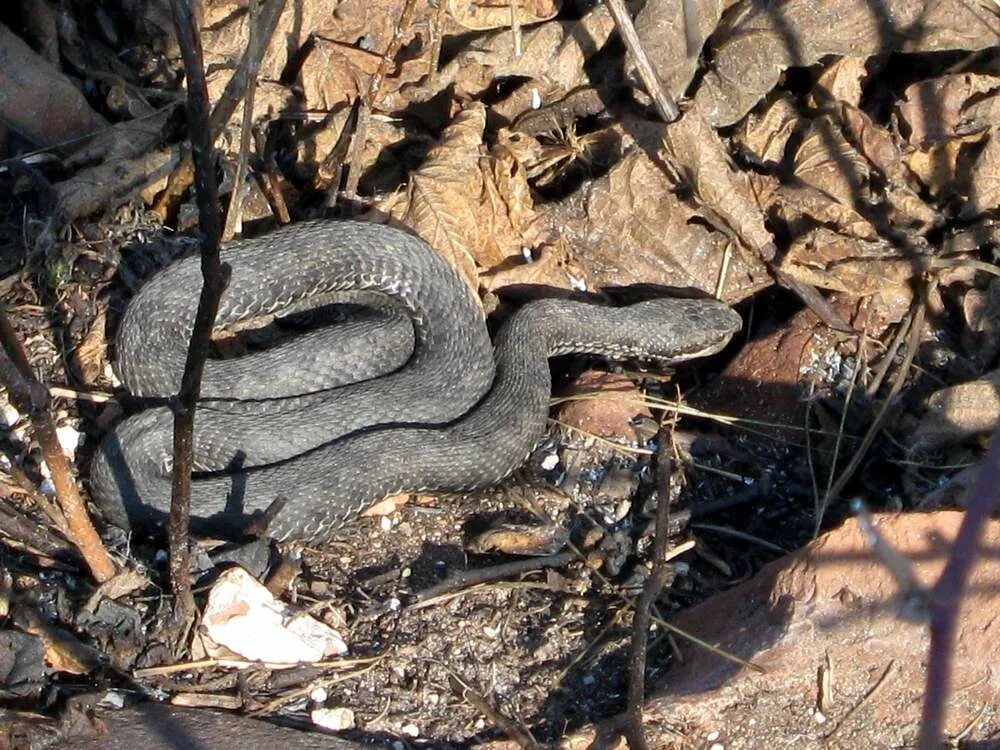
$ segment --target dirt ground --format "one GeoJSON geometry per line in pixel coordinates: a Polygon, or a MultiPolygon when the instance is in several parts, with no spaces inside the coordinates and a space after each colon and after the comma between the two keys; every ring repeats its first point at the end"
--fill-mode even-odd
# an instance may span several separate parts
{"type": "MultiPolygon", "coordinates": [[[[657,502],[669,502],[667,582],[656,601],[645,655],[647,737],[655,747],[910,747],[917,739],[927,632],[888,606],[895,590],[853,519],[852,499],[862,500],[931,586],[952,547],[957,522],[1000,414],[1000,280],[996,261],[1000,235],[1000,58],[996,7],[961,1],[890,0],[878,13],[852,0],[775,5],[648,2],[628,9],[657,78],[681,100],[680,118],[668,126],[604,4],[307,0],[289,5],[204,0],[199,17],[209,102],[235,105],[217,112],[217,171],[228,228],[251,235],[306,217],[354,218],[409,227],[448,259],[480,302],[492,330],[526,299],[583,294],[618,303],[640,290],[715,296],[739,311],[745,326],[721,353],[664,372],[657,364],[557,357],[549,432],[516,476],[486,493],[412,497],[357,520],[329,543],[199,540],[192,560],[198,617],[188,630],[174,626],[164,540],[117,530],[88,503],[118,587],[97,586],[53,508],[54,490],[30,410],[4,389],[0,507],[0,746],[39,748],[101,731],[90,710],[150,701],[231,712],[371,744],[395,747],[616,746],[626,712],[636,604],[654,571],[657,502]],[[281,603],[339,632],[348,651],[278,670],[206,641],[210,592],[235,564],[271,586],[281,603]],[[766,678],[749,666],[710,680],[725,662],[677,634],[678,626],[771,670],[766,678]],[[833,579],[800,576],[849,546],[833,579]],[[254,57],[253,94],[233,71],[254,57]],[[842,679],[824,693],[824,663],[842,679]]],[[[48,389],[57,437],[86,496],[90,459],[103,436],[146,404],[123,391],[116,377],[114,336],[129,299],[156,271],[197,248],[198,212],[186,142],[183,69],[168,2],[122,0],[101,4],[23,0],[0,12],[0,219],[0,301],[35,375],[48,389]]],[[[971,624],[960,633],[948,734],[954,746],[999,747],[996,542],[996,522],[986,532],[971,624]]],[[[248,344],[220,332],[212,356],[229,357],[248,344]]]]}

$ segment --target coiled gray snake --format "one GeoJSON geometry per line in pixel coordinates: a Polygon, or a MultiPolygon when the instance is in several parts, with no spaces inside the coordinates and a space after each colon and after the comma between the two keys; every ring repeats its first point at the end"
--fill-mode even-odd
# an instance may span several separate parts
{"type": "MultiPolygon", "coordinates": [[[[280,315],[345,299],[369,304],[368,312],[345,324],[306,333],[275,349],[240,359],[209,362],[195,423],[192,519],[234,529],[281,496],[286,502],[268,527],[276,538],[323,538],[380,498],[398,492],[467,491],[496,484],[516,470],[545,432],[551,386],[548,356],[587,352],[617,358],[652,358],[670,364],[719,351],[740,327],[739,315],[713,300],[655,299],[619,308],[560,299],[529,302],[504,323],[493,345],[474,297],[447,262],[422,241],[396,228],[359,222],[318,221],[294,224],[262,237],[230,243],[221,252],[230,274],[216,323],[225,328],[262,315],[280,315]]],[[[116,372],[135,396],[167,398],[177,391],[201,283],[198,258],[186,258],[167,267],[147,283],[128,306],[118,332],[116,372]]],[[[126,529],[161,523],[169,509],[172,414],[161,405],[128,418],[103,439],[91,465],[91,491],[109,521],[126,529]]]]}

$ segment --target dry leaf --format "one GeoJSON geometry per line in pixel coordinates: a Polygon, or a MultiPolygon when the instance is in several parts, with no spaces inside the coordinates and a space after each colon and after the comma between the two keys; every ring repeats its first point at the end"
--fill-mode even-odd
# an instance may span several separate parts
{"type": "MultiPolygon", "coordinates": [[[[659,77],[670,91],[679,96],[686,90],[698,66],[699,53],[705,41],[713,32],[723,12],[733,4],[732,0],[692,0],[688,3],[675,0],[649,0],[636,15],[634,23],[643,49],[649,57],[659,77]],[[694,47],[689,50],[688,36],[694,47]]],[[[633,62],[629,60],[632,78],[637,78],[633,62]]]]}
{"type": "Polygon", "coordinates": [[[924,149],[937,142],[987,127],[997,121],[997,110],[1000,105],[1000,76],[966,73],[935,78],[913,84],[906,89],[896,111],[907,135],[907,140],[918,149],[924,149]],[[975,104],[970,104],[970,99],[975,100],[975,104]]]}
{"type": "Polygon", "coordinates": [[[794,162],[794,174],[805,183],[833,198],[846,206],[853,206],[856,201],[868,198],[867,186],[869,178],[868,163],[845,138],[830,116],[822,116],[812,121],[795,155],[794,162]]]}
{"type": "Polygon", "coordinates": [[[916,272],[912,262],[902,257],[898,249],[885,240],[866,241],[858,238],[839,234],[825,227],[819,227],[796,240],[782,258],[779,268],[798,280],[821,288],[845,292],[855,297],[875,296],[879,303],[878,313],[886,320],[898,322],[909,308],[912,297],[912,286],[910,281],[916,272]]]}
{"type": "MultiPolygon", "coordinates": [[[[729,239],[707,227],[696,210],[680,201],[660,166],[652,162],[645,152],[636,150],[629,154],[606,175],[592,183],[587,193],[584,216],[566,214],[573,208],[565,206],[553,211],[553,225],[563,228],[588,287],[619,286],[643,283],[693,289],[714,293],[720,285],[729,239]]],[[[770,283],[762,263],[752,258],[748,261],[739,253],[733,253],[720,295],[726,301],[738,300],[770,283]]]]}
{"type": "Polygon", "coordinates": [[[489,0],[448,0],[448,11],[453,20],[466,29],[478,30],[507,29],[513,24],[515,17],[519,25],[535,24],[555,17],[561,6],[560,0],[516,0],[497,2],[489,0]]]}
{"type": "Polygon", "coordinates": [[[72,353],[72,362],[78,376],[83,383],[90,385],[95,384],[102,375],[107,348],[106,331],[106,309],[102,308],[93,320],[89,329],[81,342],[72,353]]]}
{"type": "MultiPolygon", "coordinates": [[[[459,53],[456,58],[443,67],[438,76],[440,86],[454,84],[456,96],[461,99],[478,97],[495,84],[497,79],[520,77],[532,80],[530,86],[537,89],[537,96],[546,102],[561,98],[573,89],[587,84],[586,63],[595,50],[604,46],[614,29],[614,23],[602,4],[577,21],[549,21],[522,34],[522,55],[515,56],[512,35],[507,29],[490,33],[459,53]]],[[[428,98],[438,93],[438,89],[424,93],[428,98]]],[[[527,110],[530,105],[527,101],[521,110],[527,110]]]]}
{"type": "Polygon", "coordinates": [[[950,197],[960,190],[963,183],[968,184],[967,177],[963,179],[962,158],[970,144],[977,144],[989,135],[984,132],[950,139],[934,143],[924,150],[913,151],[905,156],[904,160],[907,167],[935,198],[941,199],[950,197]]]}
{"type": "MultiPolygon", "coordinates": [[[[875,13],[869,0],[840,0],[836,2],[817,3],[812,0],[791,0],[781,3],[779,14],[773,5],[743,0],[730,8],[712,35],[713,63],[694,99],[714,126],[728,125],[740,120],[778,81],[784,69],[793,66],[808,66],[831,54],[865,58],[894,51],[923,52],[961,49],[969,52],[997,45],[995,21],[978,3],[965,0],[885,0],[875,13]]],[[[686,84],[672,87],[679,92],[686,84]]]]}
{"type": "Polygon", "coordinates": [[[440,143],[430,151],[421,167],[411,175],[404,195],[393,196],[376,207],[394,219],[408,226],[449,261],[478,298],[478,276],[477,261],[478,224],[477,209],[483,193],[483,178],[479,167],[486,108],[477,103],[460,113],[444,131],[440,143]]]}
{"type": "Polygon", "coordinates": [[[994,129],[988,137],[986,145],[977,158],[971,169],[967,203],[963,205],[960,211],[961,218],[970,219],[1000,206],[1000,130],[994,129]]]}
{"type": "Polygon", "coordinates": [[[675,164],[682,169],[702,207],[713,214],[708,220],[715,222],[717,217],[751,250],[761,250],[771,243],[773,238],[764,225],[764,216],[747,176],[735,169],[724,144],[696,105],[689,110],[678,120],[668,125],[664,137],[664,143],[675,164]]]}
{"type": "Polygon", "coordinates": [[[754,159],[764,166],[775,167],[781,164],[784,159],[786,146],[793,133],[804,123],[791,96],[785,94],[779,96],[769,103],[759,112],[755,111],[742,121],[738,138],[742,147],[753,155],[754,159]]]}
{"type": "Polygon", "coordinates": [[[855,107],[860,106],[864,82],[868,77],[867,61],[863,58],[849,56],[838,58],[822,70],[816,80],[816,88],[823,92],[823,97],[816,96],[817,92],[813,93],[814,106],[821,107],[824,102],[816,99],[821,99],[839,102],[846,106],[855,107]]]}

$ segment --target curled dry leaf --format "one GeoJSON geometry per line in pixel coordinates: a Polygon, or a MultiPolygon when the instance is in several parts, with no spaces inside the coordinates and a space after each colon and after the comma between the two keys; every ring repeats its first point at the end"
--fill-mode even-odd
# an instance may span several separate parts
{"type": "Polygon", "coordinates": [[[781,164],[784,160],[786,147],[791,136],[800,128],[805,126],[805,120],[799,113],[791,96],[784,93],[769,102],[758,111],[753,112],[742,121],[736,139],[744,151],[750,154],[757,163],[772,168],[781,164]]]}
{"type": "Polygon", "coordinates": [[[93,321],[89,329],[81,342],[74,350],[72,354],[72,362],[77,374],[82,382],[89,385],[95,384],[101,376],[106,358],[107,343],[106,334],[106,309],[102,308],[93,321]]]}
{"type": "Polygon", "coordinates": [[[963,0],[886,0],[875,14],[868,0],[843,0],[833,3],[817,3],[812,0],[790,0],[781,4],[779,14],[771,5],[742,0],[731,7],[712,35],[713,63],[694,99],[714,126],[733,124],[746,114],[775,85],[786,67],[810,65],[831,54],[865,58],[894,51],[923,52],[959,49],[972,51],[996,46],[996,28],[988,12],[977,4],[963,0]]]}
{"type": "Polygon", "coordinates": [[[948,75],[912,84],[904,91],[902,100],[895,109],[908,143],[921,150],[935,143],[982,129],[996,122],[1000,111],[1000,76],[969,73],[948,75]]]}
{"type": "MultiPolygon", "coordinates": [[[[461,52],[441,70],[439,77],[440,85],[453,84],[458,98],[476,98],[494,85],[497,79],[520,77],[529,79],[543,102],[561,98],[573,89],[587,84],[586,63],[595,50],[604,46],[614,30],[614,22],[602,4],[577,21],[545,23],[522,34],[522,55],[515,55],[513,36],[507,29],[491,33],[461,52]]],[[[427,97],[437,94],[436,90],[427,92],[427,97]]]]}
{"type": "Polygon", "coordinates": [[[674,165],[682,170],[709,219],[721,230],[730,230],[748,249],[761,250],[772,242],[772,237],[764,225],[764,215],[747,175],[735,169],[725,146],[697,106],[688,110],[680,119],[666,126],[664,143],[674,165]]]}
{"type": "Polygon", "coordinates": [[[907,167],[926,188],[932,196],[938,199],[946,199],[962,193],[962,186],[969,184],[969,174],[966,157],[970,149],[979,145],[989,136],[985,131],[969,135],[957,137],[934,143],[925,149],[909,152],[904,159],[907,167]]]}
{"type": "Polygon", "coordinates": [[[880,316],[888,321],[899,321],[909,308],[912,297],[911,278],[920,271],[912,262],[900,256],[899,250],[885,240],[866,240],[839,234],[825,227],[818,227],[797,239],[781,260],[781,269],[798,280],[821,288],[845,292],[855,297],[875,296],[880,316]]]}
{"type": "Polygon", "coordinates": [[[559,0],[520,0],[497,2],[493,0],[448,0],[448,11],[452,19],[464,28],[474,30],[508,29],[515,21],[521,25],[534,24],[554,18],[561,7],[559,0]]]}
{"type": "Polygon", "coordinates": [[[845,56],[836,59],[822,70],[816,80],[816,86],[812,98],[816,106],[821,106],[824,102],[815,100],[822,98],[838,102],[846,106],[859,107],[863,92],[863,83],[868,77],[867,61],[862,57],[845,56]],[[822,97],[816,95],[822,91],[822,97]]]}
{"type": "Polygon", "coordinates": [[[830,116],[822,116],[811,122],[795,155],[793,167],[795,176],[807,184],[847,206],[852,206],[858,201],[866,200],[869,195],[867,188],[869,177],[868,163],[846,139],[830,116]]]}
{"type": "Polygon", "coordinates": [[[721,287],[720,298],[731,302],[745,297],[769,283],[766,270],[758,259],[733,252],[723,279],[728,241],[723,234],[713,231],[704,224],[699,211],[679,199],[660,165],[654,163],[644,151],[636,150],[629,154],[606,175],[593,182],[587,191],[582,215],[572,215],[573,205],[563,205],[549,213],[554,226],[565,227],[576,263],[583,269],[588,287],[620,286],[642,283],[701,290],[713,294],[721,287]]]}
{"type": "MultiPolygon", "coordinates": [[[[487,158],[483,155],[482,136],[485,125],[485,107],[477,104],[460,113],[445,131],[441,143],[430,152],[424,163],[411,177],[405,194],[394,196],[378,207],[395,219],[408,225],[449,260],[474,292],[479,292],[479,274],[484,274],[483,285],[492,290],[499,288],[497,273],[528,265],[525,259],[549,241],[547,226],[535,212],[525,170],[503,137],[487,158]]],[[[530,269],[533,274],[552,267],[546,264],[530,269]]]]}
{"type": "Polygon", "coordinates": [[[423,164],[411,175],[405,193],[391,197],[376,207],[394,219],[408,226],[446,258],[456,269],[474,294],[478,292],[478,272],[476,259],[477,239],[477,207],[483,193],[483,178],[479,166],[486,109],[478,104],[461,112],[443,132],[440,143],[429,152],[423,164]]]}

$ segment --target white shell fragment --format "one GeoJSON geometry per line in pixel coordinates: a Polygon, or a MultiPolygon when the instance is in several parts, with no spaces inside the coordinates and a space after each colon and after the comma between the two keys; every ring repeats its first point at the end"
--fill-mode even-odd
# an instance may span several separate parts
{"type": "Polygon", "coordinates": [[[236,567],[224,572],[213,586],[208,599],[202,625],[206,651],[213,656],[225,656],[220,649],[213,649],[213,645],[219,646],[248,660],[265,662],[272,665],[294,665],[299,663],[319,661],[347,653],[347,646],[339,633],[311,616],[296,613],[283,603],[275,599],[265,587],[242,568],[236,567]]]}

